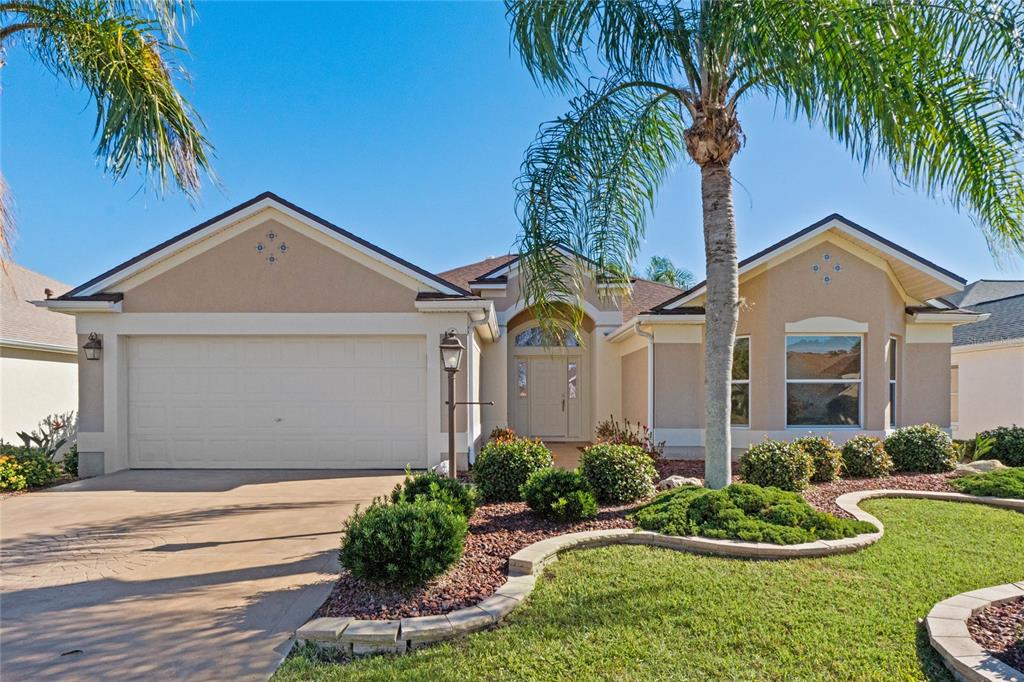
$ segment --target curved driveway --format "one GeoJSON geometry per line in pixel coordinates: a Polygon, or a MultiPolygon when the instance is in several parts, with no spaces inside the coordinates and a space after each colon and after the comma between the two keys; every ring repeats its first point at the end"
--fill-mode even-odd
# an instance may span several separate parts
{"type": "Polygon", "coordinates": [[[229,680],[269,678],[287,649],[290,632],[305,621],[328,594],[337,569],[336,552],[341,521],[353,508],[389,491],[403,476],[395,472],[137,470],[121,472],[0,501],[0,674],[4,681],[50,679],[178,679],[229,680]]]}

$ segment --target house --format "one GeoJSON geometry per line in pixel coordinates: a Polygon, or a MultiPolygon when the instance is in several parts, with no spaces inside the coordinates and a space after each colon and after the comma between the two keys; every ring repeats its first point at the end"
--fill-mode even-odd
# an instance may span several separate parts
{"type": "MultiPolygon", "coordinates": [[[[80,346],[92,333],[103,346],[97,360],[80,360],[80,466],[93,473],[132,468],[215,467],[380,468],[425,467],[440,462],[447,449],[445,390],[438,345],[447,330],[455,329],[467,348],[457,383],[459,401],[494,401],[460,407],[456,427],[456,449],[471,456],[494,426],[512,425],[518,432],[552,441],[590,440],[597,422],[608,415],[651,423],[673,455],[702,456],[703,284],[685,292],[642,280],[632,283],[632,296],[599,280],[586,285],[581,339],[567,338],[550,347],[520,297],[519,258],[505,255],[436,275],[268,192],[162,243],[59,297],[37,305],[75,315],[80,346]]],[[[736,452],[766,435],[790,437],[815,429],[841,439],[860,431],[881,435],[894,426],[930,421],[949,428],[950,347],[954,327],[980,317],[938,299],[962,289],[965,280],[835,214],[742,262],[740,333],[734,394],[736,452]]]]}
{"type": "Polygon", "coordinates": [[[954,332],[951,361],[951,404],[953,436],[958,439],[972,439],[978,432],[1001,426],[1024,425],[1024,313],[1024,280],[980,280],[969,285],[961,292],[947,297],[954,304],[990,316],[979,323],[956,328],[954,332]]]}
{"type": "Polygon", "coordinates": [[[32,305],[31,300],[45,297],[47,291],[56,296],[69,291],[69,286],[9,261],[0,271],[0,439],[18,444],[17,432],[34,430],[42,419],[52,414],[69,412],[77,409],[77,349],[74,319],[32,305]]]}

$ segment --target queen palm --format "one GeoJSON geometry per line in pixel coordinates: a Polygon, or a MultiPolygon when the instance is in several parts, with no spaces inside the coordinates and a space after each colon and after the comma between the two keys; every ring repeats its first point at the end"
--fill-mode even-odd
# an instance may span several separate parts
{"type": "MultiPolygon", "coordinates": [[[[0,59],[13,44],[23,48],[53,75],[87,91],[96,107],[96,154],[114,180],[122,178],[133,168],[140,168],[161,191],[171,182],[190,196],[198,193],[201,170],[209,170],[209,144],[202,133],[203,124],[197,114],[177,90],[176,82],[188,75],[172,61],[173,54],[183,51],[178,28],[191,12],[189,0],[21,0],[10,2],[0,1],[0,59]]],[[[0,255],[7,255],[13,227],[6,185],[0,176],[0,255]]]]}
{"type": "Polygon", "coordinates": [[[970,214],[996,254],[1021,251],[1024,241],[1024,182],[1021,178],[1024,11],[1016,0],[873,1],[859,0],[506,0],[513,41],[531,75],[542,84],[574,95],[568,114],[542,126],[525,159],[516,190],[525,299],[549,325],[578,325],[580,315],[557,317],[560,301],[578,301],[584,275],[623,277],[637,252],[659,186],[676,163],[686,157],[700,168],[707,279],[705,369],[706,461],[708,485],[719,488],[730,482],[730,391],[733,340],[738,316],[738,278],[730,164],[744,144],[740,113],[750,95],[772,97],[789,117],[809,121],[843,143],[868,168],[876,159],[888,165],[899,179],[970,214]]]}

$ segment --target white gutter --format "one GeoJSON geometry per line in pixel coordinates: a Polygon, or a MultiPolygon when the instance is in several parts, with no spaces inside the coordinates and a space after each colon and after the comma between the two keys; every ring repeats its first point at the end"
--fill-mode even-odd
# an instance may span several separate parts
{"type": "Polygon", "coordinates": [[[48,299],[44,300],[30,301],[33,305],[55,312],[70,314],[77,312],[105,312],[118,313],[122,312],[122,301],[92,300],[71,300],[48,299]]]}
{"type": "Polygon", "coordinates": [[[69,346],[32,342],[6,338],[0,338],[0,346],[20,349],[50,352],[77,355],[78,351],[77,346],[69,346]]]}
{"type": "Polygon", "coordinates": [[[471,326],[475,328],[486,326],[488,330],[488,341],[496,341],[500,336],[500,330],[498,326],[493,302],[489,300],[459,299],[430,299],[415,301],[415,306],[418,311],[426,313],[465,313],[470,316],[471,326]]]}
{"type": "Polygon", "coordinates": [[[655,397],[655,357],[654,334],[651,332],[644,332],[641,327],[642,322],[638,320],[634,322],[633,330],[636,334],[648,339],[647,350],[648,348],[647,359],[647,422],[652,435],[652,439],[656,439],[654,419],[655,397]]]}
{"type": "Polygon", "coordinates": [[[985,321],[992,315],[989,313],[928,313],[917,312],[910,315],[913,322],[917,323],[940,324],[949,324],[958,325],[985,321]]]}
{"type": "Polygon", "coordinates": [[[617,343],[636,331],[635,324],[644,324],[648,326],[667,325],[683,325],[696,324],[703,325],[706,320],[706,316],[702,314],[698,315],[664,315],[640,314],[615,329],[606,336],[607,340],[612,343],[617,343]]]}

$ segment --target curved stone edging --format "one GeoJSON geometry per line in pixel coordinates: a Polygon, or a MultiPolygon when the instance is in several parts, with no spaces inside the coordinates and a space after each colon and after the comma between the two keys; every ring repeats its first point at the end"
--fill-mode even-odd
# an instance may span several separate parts
{"type": "Polygon", "coordinates": [[[313,619],[297,630],[294,636],[298,642],[309,642],[355,655],[378,653],[403,653],[407,650],[473,633],[494,626],[530,595],[543,568],[556,561],[560,553],[569,550],[624,544],[644,545],[725,557],[770,560],[821,557],[857,551],[878,541],[884,533],[884,526],[876,517],[860,509],[858,504],[865,499],[886,497],[915,498],[980,504],[1024,512],[1024,500],[992,497],[979,497],[958,493],[879,489],[846,493],[837,498],[836,505],[857,519],[873,523],[879,531],[838,540],[826,540],[790,545],[715,539],[696,536],[673,536],[637,529],[610,529],[565,534],[536,542],[518,551],[509,558],[508,579],[494,594],[475,605],[445,614],[385,621],[375,620],[358,620],[350,617],[313,619]]]}
{"type": "Polygon", "coordinates": [[[1024,597],[1024,581],[1021,581],[962,593],[938,603],[932,608],[925,620],[926,627],[931,645],[941,656],[945,665],[958,679],[970,682],[1024,682],[1024,672],[1016,670],[987,653],[971,636],[967,626],[968,619],[986,608],[1024,597]]]}

